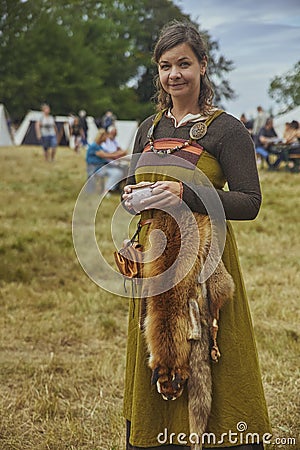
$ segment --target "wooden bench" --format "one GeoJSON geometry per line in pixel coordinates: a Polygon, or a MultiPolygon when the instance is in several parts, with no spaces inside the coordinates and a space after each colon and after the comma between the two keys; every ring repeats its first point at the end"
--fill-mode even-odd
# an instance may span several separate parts
{"type": "Polygon", "coordinates": [[[272,145],[270,148],[270,156],[272,157],[283,155],[282,162],[285,162],[285,166],[286,170],[288,170],[292,172],[298,172],[300,168],[300,143],[296,145],[292,144],[288,145],[288,144],[279,143],[279,144],[272,145]],[[291,162],[293,162],[293,167],[289,167],[291,162]]]}
{"type": "Polygon", "coordinates": [[[300,172],[300,152],[298,153],[291,153],[293,152],[289,153],[289,159],[287,163],[287,167],[289,171],[294,172],[300,172]],[[290,161],[291,162],[295,163],[293,167],[288,167],[290,161]]]}

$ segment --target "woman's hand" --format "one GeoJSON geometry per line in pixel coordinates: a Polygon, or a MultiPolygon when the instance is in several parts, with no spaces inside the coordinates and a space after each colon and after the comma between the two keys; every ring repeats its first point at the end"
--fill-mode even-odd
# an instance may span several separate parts
{"type": "Polygon", "coordinates": [[[146,187],[154,184],[151,182],[141,182],[134,185],[126,185],[124,188],[124,194],[122,195],[122,199],[123,197],[125,207],[129,209],[133,209],[133,207],[131,203],[132,195],[132,191],[136,186],[145,187],[146,187]]]}
{"type": "Polygon", "coordinates": [[[182,183],[178,182],[170,181],[157,181],[152,187],[152,196],[141,201],[141,203],[145,209],[153,209],[151,208],[160,209],[167,209],[178,206],[181,202],[182,196],[182,183]]]}
{"type": "MultiPolygon", "coordinates": [[[[152,194],[151,196],[140,201],[141,210],[153,209],[167,209],[178,206],[181,202],[182,194],[182,186],[180,182],[168,181],[159,181],[151,186],[152,190],[152,194]]],[[[131,200],[132,196],[132,185],[127,185],[124,189],[123,199],[125,200],[125,206],[130,209],[132,208],[131,200]]],[[[139,185],[143,185],[143,183],[139,183],[139,185]]]]}
{"type": "Polygon", "coordinates": [[[131,209],[132,207],[130,200],[131,200],[132,196],[131,191],[132,193],[132,187],[135,185],[126,185],[124,188],[124,192],[122,196],[123,200],[124,200],[124,204],[126,208],[131,209]]]}

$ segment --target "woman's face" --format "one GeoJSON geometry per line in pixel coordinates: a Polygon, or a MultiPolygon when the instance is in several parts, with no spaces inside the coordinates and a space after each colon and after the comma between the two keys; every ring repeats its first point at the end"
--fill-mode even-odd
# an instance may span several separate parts
{"type": "Polygon", "coordinates": [[[198,59],[191,48],[188,43],[183,43],[165,52],[161,57],[158,63],[158,68],[160,81],[164,90],[171,95],[173,99],[178,98],[187,99],[190,101],[194,101],[198,100],[200,92],[200,75],[205,75],[206,65],[206,61],[199,63],[198,59]]]}

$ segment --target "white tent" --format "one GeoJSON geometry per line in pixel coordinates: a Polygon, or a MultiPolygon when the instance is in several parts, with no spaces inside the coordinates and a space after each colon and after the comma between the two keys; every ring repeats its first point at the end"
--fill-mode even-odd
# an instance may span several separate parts
{"type": "MultiPolygon", "coordinates": [[[[14,140],[16,145],[40,145],[40,144],[36,137],[35,130],[35,123],[41,116],[41,111],[29,111],[23,120],[15,134],[14,140]]],[[[137,130],[138,124],[136,121],[117,120],[115,124],[118,132],[117,139],[119,144],[122,149],[132,152],[135,134],[137,130]]],[[[69,118],[66,116],[55,116],[55,120],[59,134],[59,145],[68,145],[69,141],[69,118]]],[[[87,119],[88,129],[88,133],[87,137],[88,143],[92,143],[97,133],[98,129],[92,116],[88,116],[87,119]]]]}
{"type": "Polygon", "coordinates": [[[273,121],[274,127],[275,130],[279,137],[283,137],[284,130],[285,128],[285,123],[289,122],[289,123],[294,120],[298,121],[300,124],[300,106],[299,106],[291,110],[286,113],[276,116],[273,121]]]}
{"type": "Polygon", "coordinates": [[[132,153],[135,136],[138,128],[138,122],[135,121],[117,120],[115,124],[115,125],[117,129],[117,139],[121,148],[128,151],[128,152],[132,153]]]}
{"type": "MultiPolygon", "coordinates": [[[[16,145],[40,145],[40,143],[36,136],[35,127],[35,122],[39,120],[41,116],[41,111],[29,111],[26,115],[19,127],[15,133],[14,139],[16,145]]],[[[69,118],[66,116],[56,116],[55,120],[58,131],[59,136],[58,140],[59,145],[68,145],[69,137],[69,118]]]]}
{"type": "Polygon", "coordinates": [[[10,133],[8,127],[7,123],[7,119],[5,111],[5,108],[3,104],[0,104],[0,146],[9,146],[13,145],[10,133]]]}

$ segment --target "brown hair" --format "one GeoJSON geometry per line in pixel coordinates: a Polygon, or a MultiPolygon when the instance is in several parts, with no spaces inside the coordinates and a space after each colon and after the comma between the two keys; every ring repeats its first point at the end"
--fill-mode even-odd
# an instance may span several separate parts
{"type": "MultiPolygon", "coordinates": [[[[189,22],[181,22],[173,20],[162,29],[158,40],[155,46],[153,56],[153,60],[157,65],[163,53],[181,44],[186,43],[189,45],[200,63],[207,61],[207,49],[203,38],[200,34],[196,27],[189,22]]],[[[200,93],[198,102],[201,113],[207,113],[211,108],[214,94],[211,83],[208,77],[207,72],[203,77],[199,73],[200,79],[200,93]]],[[[172,107],[172,100],[170,95],[163,89],[159,79],[159,74],[155,77],[156,91],[155,98],[157,102],[157,109],[159,110],[172,107]]]]}

